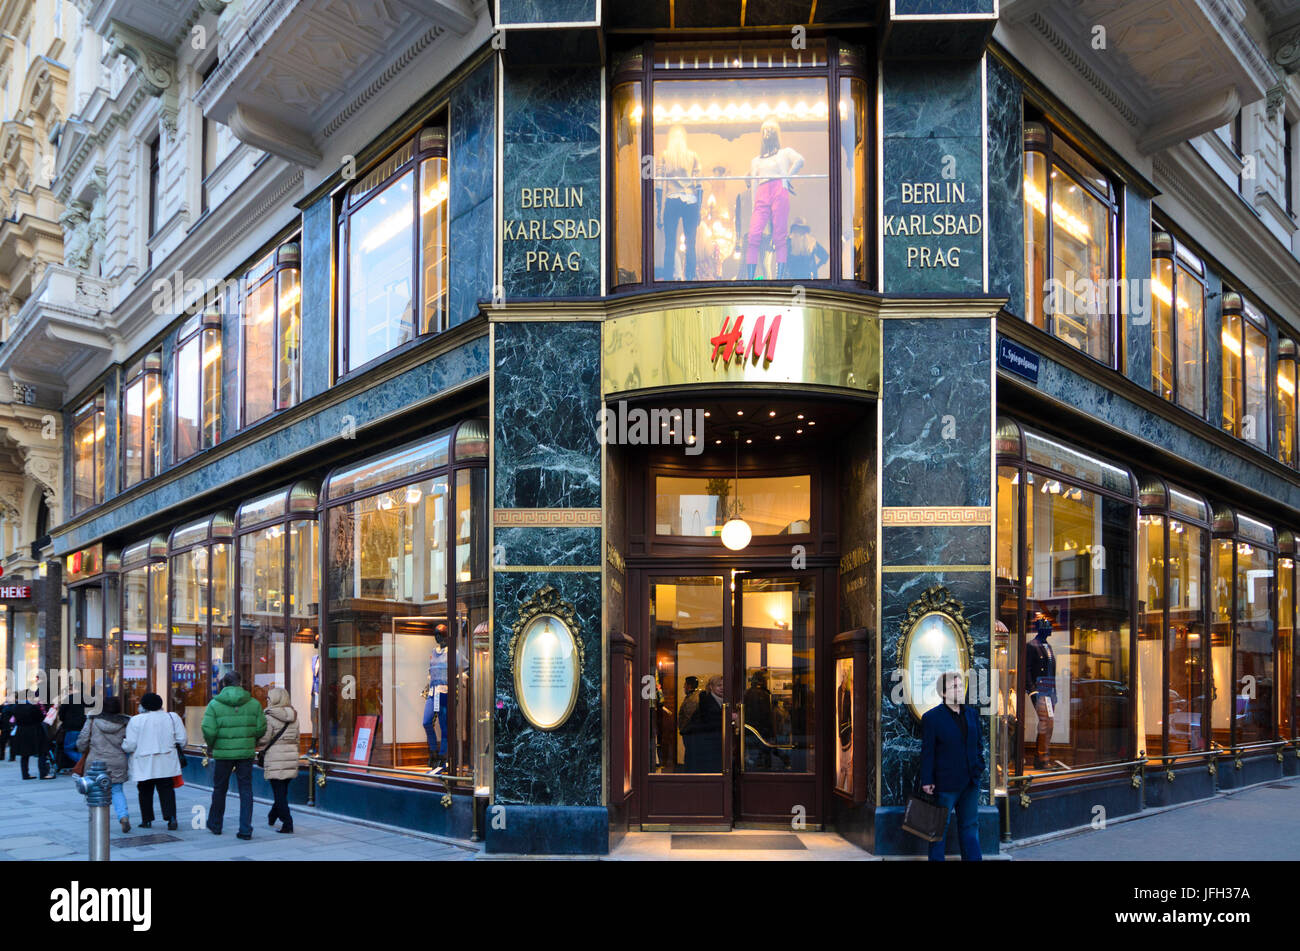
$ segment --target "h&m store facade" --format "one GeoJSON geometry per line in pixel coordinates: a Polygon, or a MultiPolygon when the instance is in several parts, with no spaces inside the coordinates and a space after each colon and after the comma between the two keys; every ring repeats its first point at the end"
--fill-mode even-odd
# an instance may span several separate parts
{"type": "MultiPolygon", "coordinates": [[[[284,685],[301,713],[304,768],[293,794],[324,809],[471,839],[496,852],[607,852],[627,830],[769,826],[834,831],[881,855],[920,851],[899,825],[919,768],[920,721],[939,671],[961,669],[986,716],[988,764],[980,831],[986,844],[1086,824],[1100,802],[1111,817],[1295,771],[1294,550],[1300,503],[1294,475],[1294,406],[1253,385],[1257,372],[1295,370],[1277,322],[1153,210],[1154,190],[988,39],[997,15],[990,2],[883,4],[869,23],[850,5],[810,4],[803,36],[783,22],[685,22],[681,12],[500,0],[506,50],[484,49],[358,156],[358,179],[323,184],[269,249],[301,292],[275,311],[309,341],[258,423],[209,435],[204,399],[194,401],[196,454],[80,512],[54,533],[69,593],[69,660],[98,670],[131,709],[146,688],[162,694],[198,744],[201,712],[222,672],[240,669],[256,695],[284,685]],[[1152,392],[1152,327],[1120,317],[1042,312],[1032,292],[1057,269],[1136,279],[1170,273],[1175,296],[1201,288],[1201,343],[1235,332],[1247,354],[1229,387],[1202,381],[1203,418],[1228,399],[1273,401],[1266,452],[1166,411],[1152,392]]],[[[157,344],[164,421],[185,390],[178,353],[244,340],[252,292],[215,302],[157,344]]],[[[121,483],[125,373],[74,401],[70,431],[106,432],[104,452],[70,461],[121,483]]],[[[249,418],[245,382],[228,356],[209,396],[235,421],[249,418]]]]}

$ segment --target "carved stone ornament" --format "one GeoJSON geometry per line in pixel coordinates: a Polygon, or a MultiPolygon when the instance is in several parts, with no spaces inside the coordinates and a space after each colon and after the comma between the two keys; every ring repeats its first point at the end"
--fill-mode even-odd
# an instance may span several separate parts
{"type": "Polygon", "coordinates": [[[1300,28],[1297,28],[1279,42],[1274,53],[1273,60],[1275,64],[1290,73],[1300,70],[1300,28]]]}

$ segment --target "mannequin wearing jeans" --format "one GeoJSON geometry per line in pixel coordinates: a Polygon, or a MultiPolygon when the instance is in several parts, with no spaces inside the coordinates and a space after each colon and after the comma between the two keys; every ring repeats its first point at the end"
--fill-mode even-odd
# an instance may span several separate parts
{"type": "Polygon", "coordinates": [[[447,755],[447,689],[448,679],[446,629],[444,625],[439,625],[435,635],[437,643],[430,656],[428,683],[423,692],[426,700],[422,723],[426,731],[426,737],[429,753],[429,766],[431,770],[438,768],[447,755]],[[437,731],[433,728],[436,719],[437,731]]]}
{"type": "Polygon", "coordinates": [[[678,229],[680,224],[684,235],[685,255],[682,280],[691,281],[696,279],[696,249],[697,231],[700,220],[700,169],[698,155],[688,148],[685,130],[681,125],[674,125],[669,130],[664,154],[658,159],[656,198],[664,233],[664,258],[659,280],[672,280],[678,247],[678,229]]]}
{"type": "Polygon", "coordinates": [[[760,128],[761,154],[752,160],[750,174],[759,183],[753,189],[753,207],[748,234],[747,257],[747,277],[754,277],[764,230],[771,225],[773,256],[777,266],[775,277],[781,277],[788,252],[789,195],[792,190],[787,176],[797,174],[804,164],[804,158],[792,148],[783,148],[780,143],[780,126],[774,119],[767,119],[760,128]]]}

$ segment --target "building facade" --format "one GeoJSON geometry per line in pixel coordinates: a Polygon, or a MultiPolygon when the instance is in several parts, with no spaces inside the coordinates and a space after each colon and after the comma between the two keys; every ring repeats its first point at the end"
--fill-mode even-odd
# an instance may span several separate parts
{"type": "Polygon", "coordinates": [[[1291,773],[1296,767],[1294,532],[1300,525],[1294,344],[1300,325],[1293,147],[1300,10],[1269,0],[1062,6],[1037,0],[900,0],[871,4],[637,6],[586,0],[394,3],[81,0],[66,26],[67,112],[52,138],[64,255],[11,325],[2,368],[49,381],[61,411],[63,505],[49,530],[68,604],[61,658],[127,702],[153,689],[187,722],[192,744],[218,678],[237,669],[256,696],[287,686],[303,723],[304,768],[293,795],[324,809],[475,839],[497,852],[605,852],[628,830],[767,826],[836,832],[881,855],[918,851],[900,826],[938,673],[960,669],[989,731],[980,829],[985,846],[1125,814],[1291,773]]]}

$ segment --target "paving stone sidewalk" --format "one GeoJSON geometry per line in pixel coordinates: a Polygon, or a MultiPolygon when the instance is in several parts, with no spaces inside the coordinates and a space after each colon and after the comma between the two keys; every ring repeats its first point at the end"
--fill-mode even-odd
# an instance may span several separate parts
{"type": "MultiPolygon", "coordinates": [[[[270,801],[255,802],[253,838],[249,841],[237,840],[239,799],[233,785],[228,798],[224,834],[216,837],[201,826],[194,829],[195,817],[205,815],[211,791],[189,784],[177,790],[178,830],[170,833],[160,818],[148,829],[138,828],[139,810],[134,782],[125,784],[132,831],[124,835],[110,813],[111,861],[242,860],[265,861],[300,860],[342,861],[463,860],[476,858],[478,851],[427,837],[323,815],[306,806],[293,806],[295,833],[278,834],[265,823],[270,801]]],[[[67,773],[52,780],[22,780],[17,762],[0,761],[0,860],[84,860],[88,854],[88,807],[67,773]]]]}

